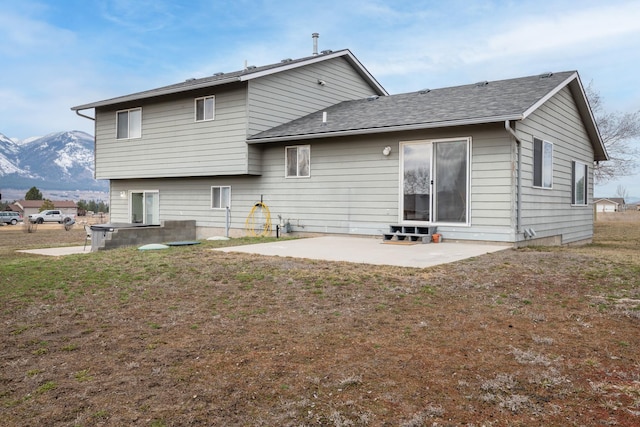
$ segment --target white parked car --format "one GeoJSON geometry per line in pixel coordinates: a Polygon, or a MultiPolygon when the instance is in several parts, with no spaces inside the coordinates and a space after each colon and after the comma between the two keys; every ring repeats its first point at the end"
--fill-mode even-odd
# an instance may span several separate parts
{"type": "Polygon", "coordinates": [[[75,221],[74,215],[64,213],[59,210],[45,210],[37,214],[33,214],[29,215],[29,221],[33,223],[41,224],[45,222],[52,222],[65,223],[70,223],[75,221]]]}

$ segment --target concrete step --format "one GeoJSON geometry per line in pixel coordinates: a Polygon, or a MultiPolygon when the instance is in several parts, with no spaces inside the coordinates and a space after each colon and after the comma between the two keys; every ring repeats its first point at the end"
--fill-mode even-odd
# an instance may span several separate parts
{"type": "Polygon", "coordinates": [[[434,226],[397,225],[389,225],[389,233],[383,233],[383,242],[413,242],[430,243],[432,240],[432,234],[436,233],[438,227],[434,226]]]}

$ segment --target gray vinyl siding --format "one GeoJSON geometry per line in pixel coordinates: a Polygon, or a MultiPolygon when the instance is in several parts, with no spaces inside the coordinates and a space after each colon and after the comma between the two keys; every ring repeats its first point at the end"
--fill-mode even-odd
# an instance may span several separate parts
{"type": "MultiPolygon", "coordinates": [[[[245,221],[252,207],[262,199],[271,209],[272,224],[278,224],[278,216],[291,223],[294,231],[312,233],[334,233],[378,235],[387,230],[389,225],[399,222],[400,177],[399,148],[401,141],[433,140],[471,137],[470,224],[437,226],[446,239],[515,242],[525,239],[521,233],[516,233],[516,175],[517,171],[515,142],[501,124],[304,141],[298,145],[311,145],[311,178],[285,178],[285,146],[298,144],[266,144],[249,147],[255,151],[256,164],[261,170],[261,176],[214,176],[183,178],[112,180],[111,221],[128,221],[128,197],[120,198],[120,191],[139,190],[160,190],[160,219],[195,219],[201,234],[207,229],[224,230],[226,211],[211,209],[211,186],[231,185],[231,227],[237,235],[244,231],[245,221]],[[386,145],[392,146],[391,156],[385,157],[381,152],[386,145]]],[[[522,146],[522,199],[521,228],[533,228],[539,238],[559,238],[563,244],[591,239],[593,231],[593,217],[592,206],[571,206],[572,176],[572,160],[589,165],[588,200],[592,203],[593,186],[592,149],[569,90],[565,88],[525,120],[515,125],[522,146]],[[553,187],[548,189],[533,188],[533,138],[539,138],[553,143],[553,187]]]]}
{"type": "Polygon", "coordinates": [[[172,98],[147,104],[135,105],[127,108],[142,107],[142,138],[118,140],[115,137],[116,121],[116,109],[96,109],[96,178],[104,179],[142,178],[242,174],[248,172],[248,148],[246,142],[246,88],[240,87],[234,90],[220,90],[188,95],[184,94],[177,98],[172,98]],[[194,113],[194,101],[196,97],[215,95],[215,119],[211,121],[195,122],[194,113]]]}
{"type": "Polygon", "coordinates": [[[344,58],[334,59],[258,78],[242,84],[238,83],[228,87],[216,87],[195,92],[145,100],[139,104],[96,109],[96,178],[101,179],[124,179],[170,177],[262,174],[262,148],[246,145],[247,136],[300,117],[344,100],[362,98],[374,93],[375,89],[368,85],[344,58]],[[137,139],[116,140],[116,113],[119,109],[142,107],[142,137],[137,139]],[[194,98],[215,95],[215,117],[214,121],[194,122],[194,98]],[[325,87],[318,84],[318,78],[326,81],[325,87]]]}
{"type": "Polygon", "coordinates": [[[523,155],[523,168],[522,185],[523,189],[522,218],[523,227],[534,229],[538,238],[551,237],[559,237],[563,244],[588,240],[593,237],[593,149],[576,107],[571,92],[565,88],[517,126],[517,132],[522,141],[523,155]],[[553,184],[551,189],[533,188],[533,138],[542,139],[553,143],[553,184]],[[572,161],[580,161],[588,166],[588,206],[571,206],[572,188],[572,161]]]}
{"type": "MultiPolygon", "coordinates": [[[[160,219],[196,219],[198,227],[224,228],[226,217],[225,210],[214,210],[210,208],[210,186],[215,185],[231,185],[231,228],[243,232],[247,216],[254,205],[261,200],[270,208],[273,226],[277,224],[279,215],[290,221],[295,231],[318,233],[380,234],[392,223],[397,220],[397,161],[383,156],[384,140],[364,140],[345,145],[333,143],[323,144],[319,143],[311,145],[311,178],[285,178],[285,164],[284,145],[266,147],[262,154],[265,164],[263,176],[240,176],[172,179],[112,181],[112,194],[133,189],[160,190],[160,219]],[[350,162],[335,162],[335,158],[352,158],[350,162]]],[[[128,198],[113,197],[111,204],[112,222],[128,221],[128,198]]]]}
{"type": "Polygon", "coordinates": [[[245,221],[252,207],[261,199],[269,206],[273,225],[277,224],[279,215],[290,222],[296,232],[379,235],[399,220],[399,141],[472,137],[471,204],[471,226],[439,227],[447,238],[464,240],[513,241],[512,161],[513,154],[510,140],[499,127],[479,126],[464,129],[442,130],[435,132],[417,132],[308,141],[311,148],[311,178],[285,178],[285,144],[262,145],[263,172],[261,176],[246,176],[112,181],[111,213],[113,222],[128,221],[128,198],[119,198],[120,191],[137,190],[160,190],[160,219],[195,219],[200,230],[208,228],[224,230],[226,215],[225,210],[211,210],[210,190],[212,185],[231,185],[231,227],[236,235],[244,231],[245,221]],[[381,152],[386,145],[392,146],[391,156],[385,157],[381,152]]]}
{"type": "Polygon", "coordinates": [[[515,238],[514,228],[515,220],[515,154],[513,142],[504,129],[502,125],[487,125],[462,128],[446,131],[431,132],[428,138],[433,139],[463,137],[472,136],[471,150],[470,211],[470,225],[438,225],[438,230],[446,239],[457,240],[473,240],[503,242],[513,242],[515,238]]]}
{"type": "Polygon", "coordinates": [[[368,85],[344,58],[339,57],[332,60],[317,63],[253,80],[249,84],[249,119],[248,132],[249,136],[346,100],[361,99],[376,93],[375,89],[368,85]],[[326,84],[322,86],[318,84],[318,80],[323,80],[326,84]]]}
{"type": "MultiPolygon", "coordinates": [[[[368,85],[344,58],[340,57],[325,61],[263,77],[249,81],[248,90],[248,114],[247,137],[257,133],[296,119],[345,100],[359,99],[376,93],[375,89],[368,85]],[[318,85],[318,80],[325,81],[325,86],[318,85]]],[[[248,153],[248,172],[254,174],[262,174],[262,165],[261,150],[257,147],[250,146],[248,153]]]]}

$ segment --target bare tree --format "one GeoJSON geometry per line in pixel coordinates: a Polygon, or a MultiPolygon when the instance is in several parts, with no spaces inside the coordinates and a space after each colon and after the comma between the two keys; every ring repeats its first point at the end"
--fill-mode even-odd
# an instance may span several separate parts
{"type": "Polygon", "coordinates": [[[622,185],[618,185],[616,191],[616,197],[621,198],[626,200],[629,196],[628,190],[622,185]]]}
{"type": "Polygon", "coordinates": [[[586,93],[603,141],[608,153],[610,160],[599,164],[594,170],[596,182],[605,183],[617,177],[631,175],[635,173],[640,155],[638,144],[640,137],[640,110],[628,113],[605,111],[604,102],[600,94],[593,86],[592,81],[586,89],[586,93]]]}

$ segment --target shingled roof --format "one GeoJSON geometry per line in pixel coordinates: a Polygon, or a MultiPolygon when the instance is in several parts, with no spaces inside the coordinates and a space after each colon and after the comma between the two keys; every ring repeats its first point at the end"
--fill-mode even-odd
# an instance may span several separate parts
{"type": "Polygon", "coordinates": [[[77,106],[70,109],[76,111],[119,104],[177,93],[185,92],[203,88],[218,86],[235,82],[245,81],[331,59],[341,57],[351,64],[354,68],[372,87],[379,95],[387,95],[386,91],[359,61],[347,48],[339,51],[324,51],[320,54],[297,59],[284,59],[280,62],[261,66],[248,66],[241,70],[230,72],[219,72],[203,78],[191,78],[182,82],[158,88],[77,106]]]}
{"type": "Polygon", "coordinates": [[[480,83],[380,97],[375,96],[363,99],[343,102],[249,137],[248,143],[259,143],[362,134],[499,122],[524,119],[568,84],[573,94],[594,146],[596,160],[606,160],[607,156],[577,73],[569,71],[504,80],[480,83]]]}

